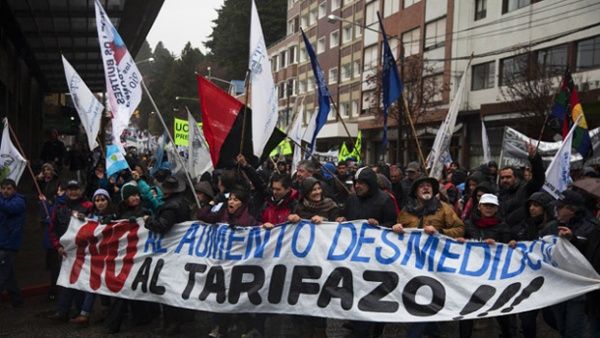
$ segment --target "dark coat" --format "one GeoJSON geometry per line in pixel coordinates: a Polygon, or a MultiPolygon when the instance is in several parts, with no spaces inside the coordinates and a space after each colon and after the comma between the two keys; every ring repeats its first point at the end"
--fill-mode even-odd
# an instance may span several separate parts
{"type": "Polygon", "coordinates": [[[190,208],[188,203],[183,194],[184,193],[177,193],[170,196],[164,200],[164,204],[157,209],[156,213],[145,222],[145,227],[150,230],[156,233],[163,234],[167,233],[175,224],[190,220],[190,208]]]}
{"type": "Polygon", "coordinates": [[[469,239],[475,239],[479,240],[492,239],[498,242],[503,243],[507,243],[511,240],[511,236],[510,227],[504,222],[500,219],[498,219],[499,223],[493,226],[486,228],[481,228],[477,226],[477,222],[478,222],[481,216],[479,210],[475,210],[471,213],[471,217],[465,221],[465,227],[464,238],[469,239]]]}
{"type": "MultiPolygon", "coordinates": [[[[596,272],[600,273],[600,227],[597,226],[588,236],[588,239],[583,247],[581,248],[585,256],[589,261],[596,271],[596,272]]],[[[600,306],[597,304],[600,304],[600,291],[595,291],[586,295],[586,309],[589,316],[597,318],[596,320],[600,319],[600,306]]]]}
{"type": "Polygon", "coordinates": [[[545,173],[541,155],[537,154],[534,158],[529,158],[532,170],[532,179],[528,182],[518,179],[517,183],[512,187],[499,191],[499,197],[501,209],[505,211],[506,215],[505,219],[506,223],[512,226],[517,224],[527,216],[527,211],[524,206],[531,195],[541,189],[545,180],[545,173]]]}
{"type": "Polygon", "coordinates": [[[365,196],[358,196],[355,194],[350,195],[346,203],[343,215],[347,220],[367,219],[372,218],[377,220],[381,226],[390,227],[396,223],[397,214],[394,203],[388,194],[380,189],[377,184],[377,178],[375,172],[369,168],[365,168],[358,175],[357,180],[362,180],[366,182],[369,187],[369,193],[365,196]]]}
{"type": "Polygon", "coordinates": [[[69,200],[65,198],[58,198],[56,201],[56,205],[52,212],[51,218],[48,231],[49,233],[50,240],[54,249],[61,247],[59,239],[67,231],[72,215],[73,211],[86,215],[90,213],[93,207],[93,203],[82,198],[77,200],[69,200]]]}
{"type": "Polygon", "coordinates": [[[18,251],[21,247],[22,231],[25,220],[26,214],[25,200],[23,196],[19,194],[15,194],[7,199],[0,195],[0,250],[18,251]]]}

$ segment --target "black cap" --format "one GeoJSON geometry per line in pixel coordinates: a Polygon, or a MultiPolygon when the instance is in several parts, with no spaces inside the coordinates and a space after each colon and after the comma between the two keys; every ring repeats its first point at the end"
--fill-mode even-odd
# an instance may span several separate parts
{"type": "Polygon", "coordinates": [[[68,180],[65,185],[65,189],[81,188],[81,187],[80,183],[76,180],[68,180]]]}

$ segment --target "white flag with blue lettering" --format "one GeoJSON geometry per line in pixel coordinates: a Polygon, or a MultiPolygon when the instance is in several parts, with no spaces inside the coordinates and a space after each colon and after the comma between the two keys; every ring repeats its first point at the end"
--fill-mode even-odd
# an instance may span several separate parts
{"type": "Polygon", "coordinates": [[[96,138],[100,129],[102,113],[104,107],[91,91],[69,62],[62,56],[63,64],[67,83],[73,103],[78,113],[79,117],[88,139],[89,150],[95,149],[98,145],[96,138]]]}
{"type": "Polygon", "coordinates": [[[554,198],[559,199],[562,192],[567,191],[568,186],[572,181],[570,174],[570,165],[572,142],[573,133],[578,123],[574,123],[573,126],[563,141],[561,146],[552,160],[545,173],[546,179],[543,189],[553,196],[554,198]]]}
{"type": "Polygon", "coordinates": [[[278,118],[277,107],[277,94],[271,70],[271,63],[269,59],[264,39],[263,33],[255,3],[252,1],[250,37],[250,49],[249,67],[251,74],[252,89],[251,94],[252,122],[252,135],[253,149],[254,153],[257,157],[261,157],[265,146],[276,126],[278,118]]]}

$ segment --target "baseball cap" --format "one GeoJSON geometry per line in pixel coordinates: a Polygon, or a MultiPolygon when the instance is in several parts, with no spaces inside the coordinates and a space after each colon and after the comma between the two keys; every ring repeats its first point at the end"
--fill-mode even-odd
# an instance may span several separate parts
{"type": "Polygon", "coordinates": [[[492,204],[498,206],[499,206],[499,203],[498,198],[496,195],[487,193],[482,195],[479,201],[479,204],[492,204]]]}

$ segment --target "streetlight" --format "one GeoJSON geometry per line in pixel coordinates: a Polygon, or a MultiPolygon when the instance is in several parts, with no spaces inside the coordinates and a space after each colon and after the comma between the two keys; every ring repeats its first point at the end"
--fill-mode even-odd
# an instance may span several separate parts
{"type": "Polygon", "coordinates": [[[137,62],[136,61],[136,65],[139,65],[145,63],[152,63],[156,60],[152,57],[146,59],[144,59],[137,62]]]}

